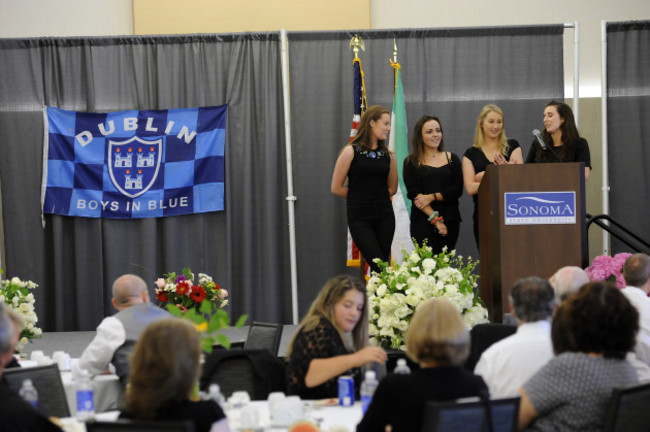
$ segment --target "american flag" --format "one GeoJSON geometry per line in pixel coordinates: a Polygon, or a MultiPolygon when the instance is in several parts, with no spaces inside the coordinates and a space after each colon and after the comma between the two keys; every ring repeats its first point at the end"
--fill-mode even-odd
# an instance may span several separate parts
{"type": "MultiPolygon", "coordinates": [[[[352,141],[356,135],[360,120],[360,118],[367,104],[365,90],[364,80],[361,62],[360,58],[355,58],[353,62],[354,74],[353,99],[354,103],[354,112],[349,140],[352,141]]],[[[348,230],[347,255],[347,266],[352,267],[361,267],[361,258],[360,253],[348,230]]]]}

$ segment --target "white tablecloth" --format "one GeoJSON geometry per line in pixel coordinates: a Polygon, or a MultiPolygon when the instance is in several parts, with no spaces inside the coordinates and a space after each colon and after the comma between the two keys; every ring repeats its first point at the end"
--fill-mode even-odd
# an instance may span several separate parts
{"type": "MultiPolygon", "coordinates": [[[[93,378],[92,382],[93,386],[95,410],[96,413],[101,413],[106,411],[117,410],[121,404],[122,390],[118,375],[111,374],[109,375],[99,375],[93,378]]],[[[66,396],[72,417],[76,416],[76,383],[73,381],[71,372],[62,372],[61,374],[66,396]]]]}
{"type": "MultiPolygon", "coordinates": [[[[362,413],[361,402],[356,402],[352,407],[344,407],[337,405],[318,406],[311,401],[304,401],[306,419],[318,425],[321,431],[335,431],[339,432],[348,431],[352,432],[356,430],[356,426],[362,420],[362,413]]],[[[270,420],[269,406],[267,401],[253,401],[249,403],[257,408],[262,428],[267,432],[275,432],[286,431],[288,427],[271,427],[270,420]]],[[[240,425],[240,410],[226,410],[231,431],[239,430],[240,425]]]]}

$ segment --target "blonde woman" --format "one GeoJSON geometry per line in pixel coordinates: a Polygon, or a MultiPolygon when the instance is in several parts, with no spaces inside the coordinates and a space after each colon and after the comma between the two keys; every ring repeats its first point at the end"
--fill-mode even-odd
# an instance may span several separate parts
{"type": "Polygon", "coordinates": [[[466,150],[463,157],[463,180],[466,191],[473,198],[474,204],[473,224],[474,222],[474,234],[477,245],[479,245],[478,224],[478,190],[487,166],[493,164],[497,165],[504,164],[523,164],[522,150],[518,142],[513,139],[508,140],[506,136],[503,111],[496,105],[489,104],[483,107],[477,119],[476,129],[473,146],[466,150]]]}
{"type": "Polygon", "coordinates": [[[201,350],[199,336],[193,324],[183,319],[175,318],[166,318],[150,324],[141,335],[134,349],[131,360],[131,370],[129,387],[126,393],[125,408],[120,417],[145,420],[167,420],[172,421],[193,420],[195,432],[229,432],[230,428],[224,413],[217,403],[211,400],[205,401],[191,401],[190,397],[197,381],[200,371],[199,363],[201,350]]]}
{"type": "Polygon", "coordinates": [[[385,363],[387,355],[382,348],[368,346],[368,322],[365,285],[358,279],[343,274],[328,280],[306,314],[289,346],[287,354],[288,362],[286,370],[287,388],[288,393],[298,395],[304,399],[319,399],[336,397],[338,389],[337,379],[341,375],[352,375],[355,380],[355,387],[358,391],[361,380],[360,367],[372,362],[385,363]]]}
{"type": "Polygon", "coordinates": [[[453,304],[445,298],[436,298],[425,301],[418,306],[410,324],[406,337],[407,355],[419,364],[421,368],[408,375],[388,375],[380,382],[368,410],[357,428],[357,432],[384,431],[389,424],[392,428],[392,432],[409,432],[421,430],[424,411],[427,401],[440,401],[477,396],[488,390],[482,378],[461,368],[469,353],[470,338],[461,315],[453,304]]]}

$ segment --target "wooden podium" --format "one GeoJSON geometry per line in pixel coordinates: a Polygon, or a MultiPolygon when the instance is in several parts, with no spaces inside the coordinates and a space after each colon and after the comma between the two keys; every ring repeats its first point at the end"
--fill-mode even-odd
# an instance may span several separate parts
{"type": "Polygon", "coordinates": [[[503,314],[508,311],[510,289],[518,279],[530,276],[549,277],[562,266],[573,265],[585,268],[588,264],[588,254],[585,215],[584,163],[542,163],[519,165],[489,165],[479,188],[478,196],[480,256],[480,295],[488,308],[490,321],[501,322],[503,314]],[[570,205],[561,200],[570,199],[573,194],[575,206],[572,223],[570,205]]]}

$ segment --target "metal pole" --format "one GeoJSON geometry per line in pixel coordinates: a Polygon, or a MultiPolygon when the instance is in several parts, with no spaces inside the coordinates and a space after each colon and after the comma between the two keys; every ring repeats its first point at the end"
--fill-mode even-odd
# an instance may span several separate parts
{"type": "Polygon", "coordinates": [[[285,142],[287,177],[287,194],[286,199],[288,207],[289,225],[291,286],[292,300],[292,317],[294,326],[299,323],[298,308],[297,277],[296,248],[295,221],[295,202],[298,198],[294,195],[293,186],[291,140],[290,96],[289,85],[288,56],[288,43],[286,29],[281,29],[281,56],[283,91],[285,142]]]}
{"type": "MultiPolygon", "coordinates": [[[[601,23],[601,90],[602,88],[601,101],[602,131],[602,214],[609,214],[609,192],[610,188],[608,174],[608,132],[607,123],[608,119],[607,110],[607,97],[608,93],[607,80],[607,23],[604,19],[601,23]]],[[[609,247],[610,237],[608,232],[603,229],[603,254],[609,254],[609,247]]]]}

